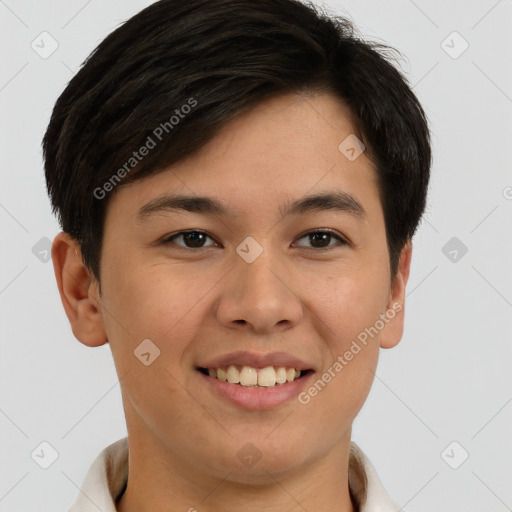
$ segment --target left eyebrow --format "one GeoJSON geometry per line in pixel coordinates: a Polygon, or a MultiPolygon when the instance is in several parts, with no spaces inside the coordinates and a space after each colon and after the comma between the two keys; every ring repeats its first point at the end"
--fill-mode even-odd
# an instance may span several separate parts
{"type": "Polygon", "coordinates": [[[348,193],[340,191],[321,193],[304,197],[284,206],[280,207],[280,212],[283,217],[291,215],[302,215],[318,211],[331,210],[335,210],[348,213],[360,219],[366,219],[366,212],[362,205],[355,197],[348,193]]]}
{"type": "MultiPolygon", "coordinates": [[[[229,208],[216,199],[207,197],[183,195],[164,195],[151,200],[140,208],[136,216],[137,220],[142,221],[155,214],[163,212],[170,212],[178,210],[202,214],[215,215],[227,217],[233,214],[229,208]]],[[[291,203],[287,202],[279,208],[281,216],[302,215],[309,213],[327,210],[335,210],[348,213],[360,219],[366,218],[366,211],[353,195],[340,191],[315,194],[298,199],[291,203]]]]}

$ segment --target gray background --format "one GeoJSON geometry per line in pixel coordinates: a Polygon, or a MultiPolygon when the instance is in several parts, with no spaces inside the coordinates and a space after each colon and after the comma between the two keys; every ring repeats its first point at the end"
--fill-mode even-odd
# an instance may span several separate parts
{"type": "MultiPolygon", "coordinates": [[[[410,512],[452,510],[512,510],[512,345],[511,340],[512,314],[512,180],[510,148],[512,137],[512,77],[510,53],[512,46],[512,1],[354,0],[330,3],[331,8],[352,18],[365,36],[391,44],[406,55],[402,67],[429,115],[434,136],[434,166],[427,213],[417,235],[406,304],[406,327],[402,342],[393,350],[382,351],[374,387],[354,425],[353,438],[369,456],[390,496],[410,512]]],[[[78,0],[56,1],[0,0],[0,30],[3,53],[0,73],[1,135],[0,219],[2,248],[0,271],[1,352],[0,363],[1,395],[0,422],[1,436],[0,511],[61,511],[70,506],[93,459],[106,445],[126,435],[120,390],[108,345],[93,350],[75,341],[60,303],[51,262],[45,261],[48,242],[59,230],[45,193],[40,143],[55,101],[82,61],[110,31],[151,2],[140,0],[78,0]],[[47,470],[40,467],[30,456],[45,440],[57,450],[58,458],[47,470]],[[59,47],[50,55],[44,55],[57,43],[59,47]]]]}

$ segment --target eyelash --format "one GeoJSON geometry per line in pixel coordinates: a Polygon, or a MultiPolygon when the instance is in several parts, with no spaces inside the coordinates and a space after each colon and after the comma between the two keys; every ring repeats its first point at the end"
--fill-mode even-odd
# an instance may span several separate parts
{"type": "MultiPolygon", "coordinates": [[[[315,249],[318,251],[323,251],[331,249],[338,246],[350,245],[349,242],[336,232],[333,230],[327,228],[325,229],[318,229],[307,232],[299,236],[296,240],[299,240],[308,236],[320,233],[323,234],[327,234],[338,240],[339,244],[331,245],[324,247],[317,248],[313,247],[309,247],[309,249],[315,249]]],[[[203,235],[215,241],[208,233],[198,230],[189,230],[185,231],[181,231],[162,240],[162,244],[165,245],[174,244],[173,240],[181,236],[192,233],[197,233],[203,235]]],[[[176,244],[180,248],[179,250],[199,250],[214,246],[212,245],[201,247],[196,248],[183,246],[176,244]]]]}

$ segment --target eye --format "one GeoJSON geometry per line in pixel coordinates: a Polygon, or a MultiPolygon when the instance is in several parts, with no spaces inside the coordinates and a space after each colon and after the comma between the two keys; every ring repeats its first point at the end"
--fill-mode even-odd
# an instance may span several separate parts
{"type": "Polygon", "coordinates": [[[175,243],[175,240],[183,240],[184,244],[176,244],[188,248],[199,248],[208,247],[212,245],[218,245],[215,243],[208,245],[203,245],[206,239],[214,240],[204,232],[195,230],[189,231],[183,231],[167,238],[162,241],[163,244],[175,243]]]}
{"type": "Polygon", "coordinates": [[[317,230],[309,232],[297,239],[298,240],[307,239],[311,243],[313,248],[323,249],[327,249],[337,245],[348,245],[348,242],[342,237],[332,230],[326,229],[321,230],[317,230]],[[338,244],[335,243],[333,244],[330,243],[333,239],[338,240],[338,244]]]}
{"type": "MultiPolygon", "coordinates": [[[[161,244],[174,244],[187,249],[197,249],[219,245],[205,232],[196,230],[190,230],[177,233],[163,240],[161,244]],[[211,239],[213,243],[205,245],[207,239],[211,239]],[[177,242],[179,239],[182,243],[177,242]]],[[[297,239],[298,240],[307,239],[313,249],[328,249],[338,245],[348,245],[349,243],[341,236],[332,230],[328,229],[310,231],[297,239]]]]}

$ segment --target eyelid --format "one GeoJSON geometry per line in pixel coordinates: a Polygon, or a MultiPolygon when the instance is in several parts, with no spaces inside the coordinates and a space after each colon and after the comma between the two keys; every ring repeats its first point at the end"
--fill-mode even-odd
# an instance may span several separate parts
{"type": "MultiPolygon", "coordinates": [[[[316,252],[332,249],[332,248],[346,245],[351,246],[351,242],[345,237],[336,231],[330,228],[316,228],[304,232],[295,238],[294,242],[303,238],[310,234],[323,233],[327,233],[338,240],[338,244],[328,246],[319,248],[311,247],[304,247],[302,248],[310,249],[316,252]]],[[[194,232],[204,235],[215,243],[206,246],[194,248],[178,244],[175,244],[179,250],[193,251],[197,251],[201,249],[206,249],[210,247],[222,245],[215,238],[205,231],[197,229],[188,229],[190,230],[185,230],[169,235],[162,239],[161,243],[164,244],[174,243],[171,239],[194,232]]]]}
{"type": "MultiPolygon", "coordinates": [[[[330,228],[317,228],[307,231],[300,235],[296,237],[296,241],[308,235],[318,233],[327,233],[338,240],[341,245],[346,245],[350,246],[352,245],[348,239],[336,231],[330,228]]],[[[336,247],[336,245],[332,245],[325,247],[321,248],[307,247],[308,249],[312,249],[316,251],[320,251],[330,249],[336,247]]]]}
{"type": "Polygon", "coordinates": [[[172,243],[172,239],[176,238],[182,235],[185,235],[191,233],[198,233],[205,236],[213,241],[214,243],[210,245],[202,247],[196,248],[195,249],[178,244],[174,243],[179,249],[188,250],[195,250],[204,249],[215,246],[219,246],[219,242],[212,236],[207,232],[202,230],[196,229],[190,229],[188,230],[183,230],[170,235],[163,238],[160,242],[164,245],[172,243]]]}

